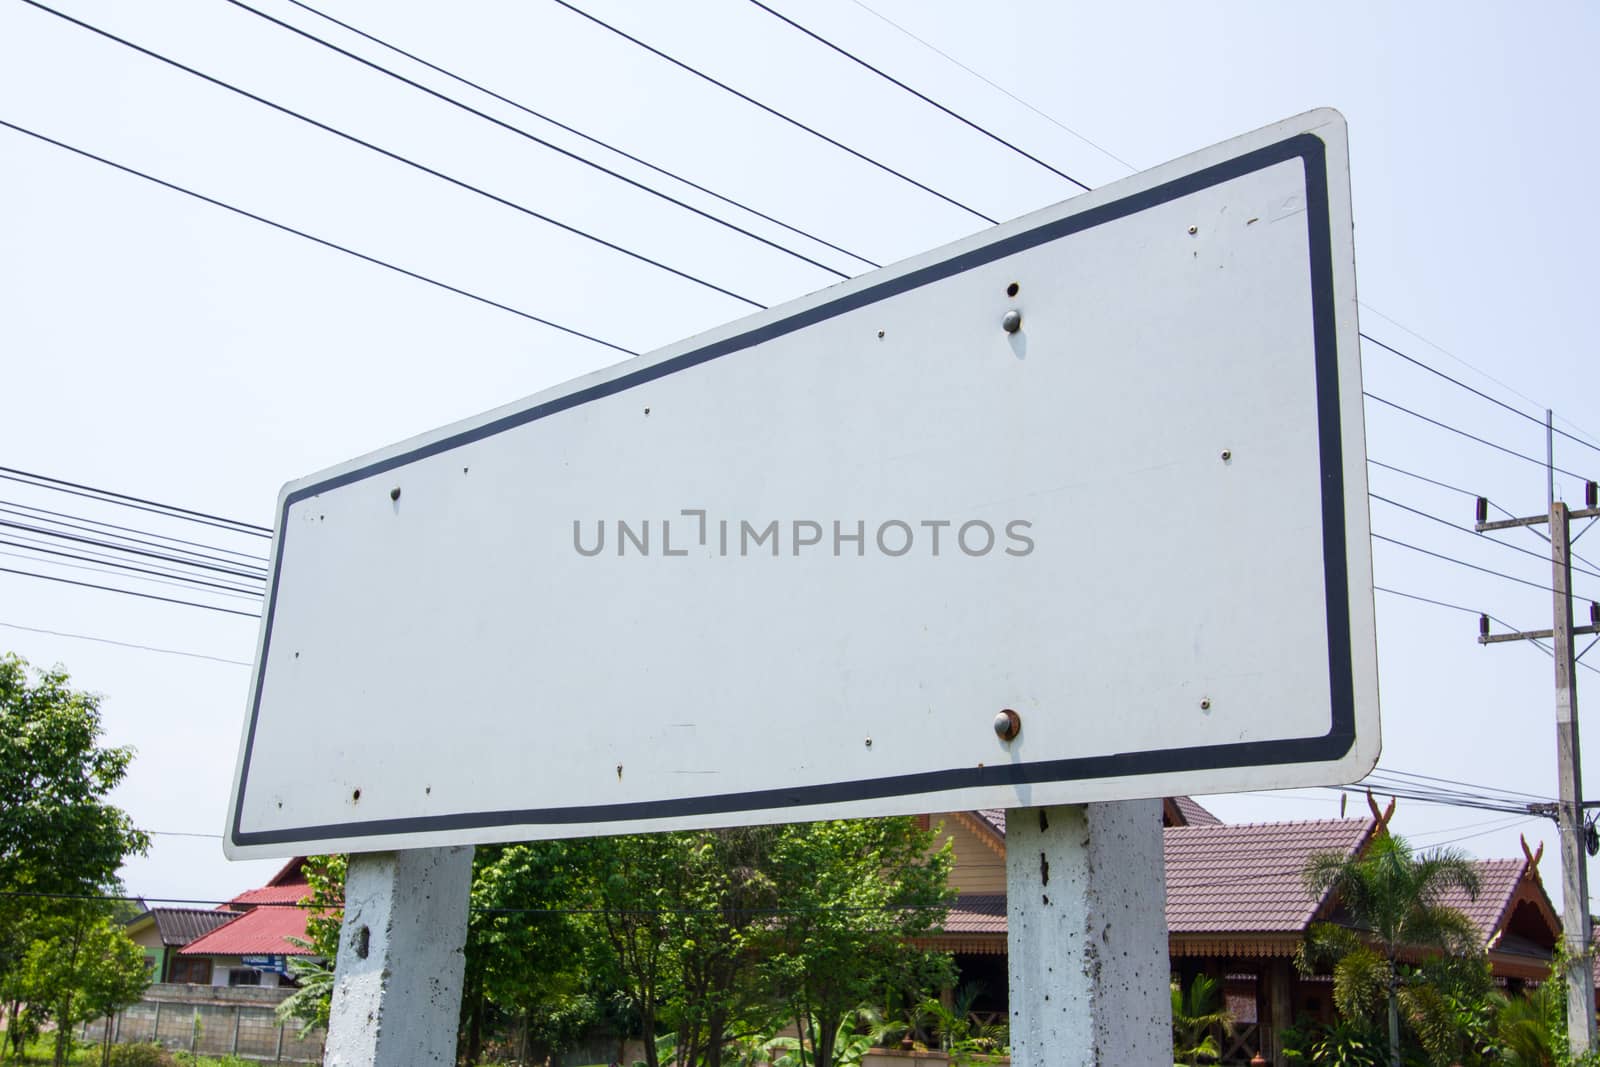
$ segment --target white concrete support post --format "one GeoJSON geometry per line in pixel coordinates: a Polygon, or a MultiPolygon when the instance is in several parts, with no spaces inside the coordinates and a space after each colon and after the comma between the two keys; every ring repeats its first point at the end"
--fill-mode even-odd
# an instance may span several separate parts
{"type": "Polygon", "coordinates": [[[350,855],[343,916],[324,1062],[333,1067],[454,1067],[464,967],[464,954],[473,852],[471,846],[350,855]]]}
{"type": "Polygon", "coordinates": [[[1014,809],[1007,811],[1007,898],[1012,1064],[1016,1067],[1105,1067],[1115,1064],[1160,1067],[1172,1063],[1168,949],[1160,800],[1014,809]]]}

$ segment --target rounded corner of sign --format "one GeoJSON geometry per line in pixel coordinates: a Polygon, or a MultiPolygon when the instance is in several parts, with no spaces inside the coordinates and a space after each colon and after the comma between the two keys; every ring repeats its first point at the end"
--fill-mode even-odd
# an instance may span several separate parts
{"type": "Polygon", "coordinates": [[[1375,729],[1368,732],[1362,732],[1349,735],[1343,740],[1344,752],[1335,759],[1340,785],[1357,782],[1364,778],[1375,768],[1381,753],[1381,739],[1375,729]]]}
{"type": "Polygon", "coordinates": [[[1310,131],[1325,127],[1334,127],[1342,133],[1348,129],[1348,121],[1340,109],[1330,106],[1321,106],[1308,111],[1305,115],[1310,131]]]}
{"type": "Polygon", "coordinates": [[[223,834],[222,841],[222,851],[225,859],[232,861],[238,861],[253,858],[252,849],[238,841],[237,837],[231,830],[223,834]]]}

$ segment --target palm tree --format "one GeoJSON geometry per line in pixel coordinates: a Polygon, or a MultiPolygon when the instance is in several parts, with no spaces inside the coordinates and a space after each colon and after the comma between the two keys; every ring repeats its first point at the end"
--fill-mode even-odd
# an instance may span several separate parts
{"type": "Polygon", "coordinates": [[[1194,1067],[1202,1058],[1210,1060],[1220,1059],[1222,1053],[1215,1033],[1219,1030],[1232,1034],[1234,1019],[1223,1003],[1220,984],[1208,975],[1197,974],[1186,992],[1177,980],[1171,983],[1171,1008],[1175,1067],[1182,1064],[1194,1067]]]}
{"type": "Polygon", "coordinates": [[[1400,956],[1406,950],[1434,950],[1453,957],[1478,954],[1477,930],[1462,913],[1439,902],[1449,889],[1461,889],[1475,899],[1479,885],[1475,867],[1463,854],[1453,850],[1435,850],[1417,855],[1380,820],[1378,834],[1364,852],[1353,857],[1337,853],[1321,853],[1310,858],[1303,872],[1304,886],[1317,899],[1332,890],[1350,917],[1350,926],[1315,923],[1297,952],[1296,964],[1308,974],[1320,960],[1334,961],[1334,1001],[1341,1014],[1348,1018],[1371,1018],[1380,1003],[1387,1002],[1390,1067],[1400,1066],[1399,1012],[1402,987],[1411,976],[1401,971],[1400,956]]]}

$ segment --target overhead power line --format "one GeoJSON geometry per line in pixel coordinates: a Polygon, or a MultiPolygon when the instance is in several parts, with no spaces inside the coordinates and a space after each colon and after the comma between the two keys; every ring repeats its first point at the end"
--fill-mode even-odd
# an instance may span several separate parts
{"type": "Polygon", "coordinates": [[[1382,534],[1372,533],[1373,539],[1385,542],[1464,567],[1475,570],[1547,592],[1551,592],[1550,586],[1470,563],[1448,555],[1424,548],[1382,534]]]}
{"type": "MultiPolygon", "coordinates": [[[[1546,467],[1545,461],[1510,448],[1423,414],[1370,392],[1364,391],[1362,396],[1402,412],[1417,419],[1471,440],[1495,450],[1538,466],[1542,469],[1546,467]]],[[[1550,468],[1557,472],[1579,479],[1585,479],[1584,475],[1557,466],[1550,468]]]]}
{"type": "MultiPolygon", "coordinates": [[[[1454,361],[1523,400],[1541,409],[1550,407],[1464,359],[1455,353],[1364,301],[1360,301],[1360,306],[1368,312],[1374,314],[1454,361]]],[[[1556,414],[1557,419],[1585,433],[1587,437],[1575,437],[1558,429],[1554,430],[1557,434],[1592,448],[1599,447],[1594,444],[1595,435],[1562,416],[1556,414]]]]}
{"type": "MultiPolygon", "coordinates": [[[[1510,543],[1493,539],[1486,539],[1473,528],[1459,525],[1427,512],[1375,493],[1368,493],[1369,497],[1376,500],[1490,544],[1548,562],[1548,556],[1510,543]]],[[[1574,566],[1573,572],[1600,579],[1600,572],[1574,566]]]]}
{"type": "Polygon", "coordinates": [[[470,114],[641,191],[672,204],[702,218],[843,279],[851,276],[847,273],[702,209],[507,122],[337,45],[308,31],[266,13],[240,0],[226,0],[231,4],[260,18],[470,114]]]}
{"type": "Polygon", "coordinates": [[[640,355],[637,351],[613,342],[442,281],[255,213],[101,156],[0,118],[0,125],[27,136],[208,204],[435,287],[629,356],[640,355]]]}
{"type": "Polygon", "coordinates": [[[586,11],[567,0],[553,0],[560,6],[669,63],[780,120],[803,131],[852,156],[988,223],[995,224],[998,220],[985,214],[822,132],[678,59],[586,11]]]}
{"type": "Polygon", "coordinates": [[[1066,125],[1054,117],[1028,101],[907,28],[859,0],[850,0],[856,6],[969,74],[1056,127],[1131,171],[1140,169],[1075,129],[1066,125]]]}
{"type": "Polygon", "coordinates": [[[113,537],[149,547],[160,547],[216,562],[228,562],[216,556],[191,550],[201,548],[213,552],[236,557],[248,562],[268,563],[267,557],[210,544],[175,537],[154,531],[139,529],[5,499],[0,499],[0,512],[71,529],[113,537]],[[121,531],[117,533],[106,533],[102,531],[121,531]],[[156,538],[152,542],[142,538],[156,538]],[[173,546],[192,546],[187,548],[173,546]]]}
{"type": "Polygon", "coordinates": [[[351,33],[583,140],[697,191],[804,238],[875,268],[882,264],[825,239],[809,231],[767,214],[745,202],[716,191],[682,175],[636,155],[476,82],[333,16],[300,0],[287,0],[292,4],[351,33]]]}
{"type": "Polygon", "coordinates": [[[21,0],[28,5],[176,69],[418,171],[620,254],[756,308],[764,309],[766,305],[744,295],[595,234],[393,151],[280,104],[46,5],[38,0],[21,0]]]}
{"type": "Polygon", "coordinates": [[[242,570],[231,567],[199,562],[137,548],[119,545],[77,535],[51,531],[47,529],[0,519],[0,530],[17,530],[38,535],[42,534],[65,542],[115,550],[129,555],[182,565],[197,570],[240,578],[261,580],[266,572],[260,569],[242,570]]]}
{"type": "Polygon", "coordinates": [[[0,627],[38,634],[92,642],[136,650],[210,661],[225,664],[249,667],[253,665],[248,661],[242,661],[195,652],[128,642],[84,634],[55,630],[0,621],[0,627]]]}
{"type": "Polygon", "coordinates": [[[1360,337],[1407,362],[1456,386],[1502,409],[1544,428],[1543,420],[1472,386],[1380,340],[1365,332],[1361,332],[1360,337]]]}
{"type": "MultiPolygon", "coordinates": [[[[0,466],[0,479],[65,492],[75,495],[131,507],[135,509],[187,520],[257,536],[271,537],[272,528],[127,494],[9,467],[0,466]]],[[[17,127],[11,127],[32,136],[40,136],[17,127]]],[[[0,120],[0,124],[11,125],[0,120]]]]}
{"type": "Polygon", "coordinates": [[[1091,187],[1076,178],[962,115],[844,48],[778,11],[759,0],[748,0],[756,7],[817,42],[823,45],[948,116],[995,142],[1085,191],[1089,191],[1091,187]]]}
{"type": "MultiPolygon", "coordinates": [[[[108,564],[105,558],[79,554],[41,545],[36,542],[31,544],[0,537],[0,545],[77,561],[102,565],[98,570],[105,573],[112,573],[105,569],[107,565],[114,570],[135,575],[144,575],[167,579],[178,579],[177,582],[165,582],[161,584],[174,584],[244,596],[259,600],[262,595],[260,591],[183,575],[172,571],[140,567],[124,562],[112,562],[108,564]]],[[[33,557],[27,557],[43,564],[51,561],[33,557]]]]}
{"type": "Polygon", "coordinates": [[[0,573],[7,573],[75,586],[111,592],[138,598],[203,609],[248,618],[260,618],[258,613],[241,611],[220,606],[162,596],[128,589],[86,582],[14,568],[0,567],[0,573]]]}

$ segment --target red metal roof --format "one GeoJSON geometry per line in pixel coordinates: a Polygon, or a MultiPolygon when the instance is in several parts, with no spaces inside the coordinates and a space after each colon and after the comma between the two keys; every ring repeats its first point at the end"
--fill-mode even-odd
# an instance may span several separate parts
{"type": "Polygon", "coordinates": [[[284,885],[270,885],[246,891],[234,897],[227,907],[281,904],[295,904],[309,896],[310,890],[305,883],[284,885]]]}
{"type": "Polygon", "coordinates": [[[290,936],[306,940],[306,922],[311,909],[296,907],[268,907],[255,908],[178,950],[179,955],[191,956],[276,955],[310,956],[314,953],[287,940],[290,936]]]}

